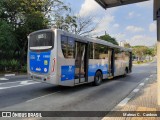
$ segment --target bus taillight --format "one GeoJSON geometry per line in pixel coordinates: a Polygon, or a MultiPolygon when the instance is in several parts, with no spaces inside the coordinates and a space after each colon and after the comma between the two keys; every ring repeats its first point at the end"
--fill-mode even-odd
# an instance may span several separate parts
{"type": "Polygon", "coordinates": [[[54,57],[53,61],[52,72],[54,72],[55,68],[56,59],[54,57]]]}

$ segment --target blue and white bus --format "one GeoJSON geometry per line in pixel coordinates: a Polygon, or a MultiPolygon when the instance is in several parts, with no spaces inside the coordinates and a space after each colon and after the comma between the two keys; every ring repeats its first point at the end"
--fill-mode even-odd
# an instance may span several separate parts
{"type": "Polygon", "coordinates": [[[93,83],[96,85],[100,85],[103,79],[110,79],[117,76],[129,74],[132,70],[132,50],[124,48],[102,40],[94,38],[90,38],[84,37],[70,33],[57,29],[44,29],[46,30],[41,30],[31,33],[28,37],[28,73],[31,79],[56,85],[69,86],[73,86],[82,84],[87,83],[93,83]]]}

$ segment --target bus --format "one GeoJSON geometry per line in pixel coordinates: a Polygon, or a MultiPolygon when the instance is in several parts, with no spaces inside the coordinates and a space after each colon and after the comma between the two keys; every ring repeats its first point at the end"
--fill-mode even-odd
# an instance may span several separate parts
{"type": "Polygon", "coordinates": [[[73,86],[92,82],[95,85],[100,85],[103,79],[107,80],[117,76],[126,75],[132,71],[132,50],[118,46],[106,41],[95,38],[84,37],[67,32],[62,30],[56,29],[45,29],[43,30],[36,31],[28,35],[28,57],[27,59],[28,65],[27,67],[30,78],[37,81],[48,83],[56,85],[67,86],[73,86]]]}

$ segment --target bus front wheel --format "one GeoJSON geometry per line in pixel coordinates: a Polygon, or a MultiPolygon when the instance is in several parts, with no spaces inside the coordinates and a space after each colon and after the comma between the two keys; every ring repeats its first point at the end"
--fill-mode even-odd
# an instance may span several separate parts
{"type": "Polygon", "coordinates": [[[94,77],[94,85],[97,86],[101,84],[102,80],[102,73],[99,71],[97,71],[94,77]]]}

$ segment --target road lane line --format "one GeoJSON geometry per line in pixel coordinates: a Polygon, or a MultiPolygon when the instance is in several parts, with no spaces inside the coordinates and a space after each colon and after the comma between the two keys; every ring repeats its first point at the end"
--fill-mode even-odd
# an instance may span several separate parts
{"type": "Polygon", "coordinates": [[[140,90],[138,89],[134,89],[133,92],[138,92],[140,90]]]}
{"type": "Polygon", "coordinates": [[[148,79],[150,78],[146,78],[146,81],[150,80],[148,79]]]}
{"type": "Polygon", "coordinates": [[[120,102],[117,106],[118,106],[122,107],[126,105],[131,98],[126,98],[120,102]]]}
{"type": "MultiPolygon", "coordinates": [[[[0,85],[8,84],[12,83],[16,83],[21,82],[23,81],[17,81],[15,82],[10,82],[0,83],[0,85]]],[[[25,80],[28,81],[34,81],[32,80],[25,80]]]]}
{"type": "Polygon", "coordinates": [[[144,86],[144,83],[142,83],[138,85],[143,86],[144,86]]]}
{"type": "Polygon", "coordinates": [[[33,82],[31,83],[20,85],[7,87],[0,87],[0,90],[8,89],[13,88],[24,86],[31,85],[32,84],[41,83],[39,82],[33,82]]]}
{"type": "Polygon", "coordinates": [[[4,78],[0,78],[0,80],[8,80],[10,79],[4,78]]]}
{"type": "Polygon", "coordinates": [[[41,82],[33,81],[32,82],[26,81],[21,81],[20,84],[24,85],[28,84],[39,83],[41,82]]]}
{"type": "Polygon", "coordinates": [[[15,76],[15,74],[6,74],[3,76],[15,76]]]}
{"type": "Polygon", "coordinates": [[[151,78],[153,75],[150,75],[151,78]]]}
{"type": "Polygon", "coordinates": [[[62,91],[59,91],[52,93],[38,97],[25,101],[27,102],[31,102],[31,101],[39,99],[47,96],[55,94],[60,92],[62,91]]]}

